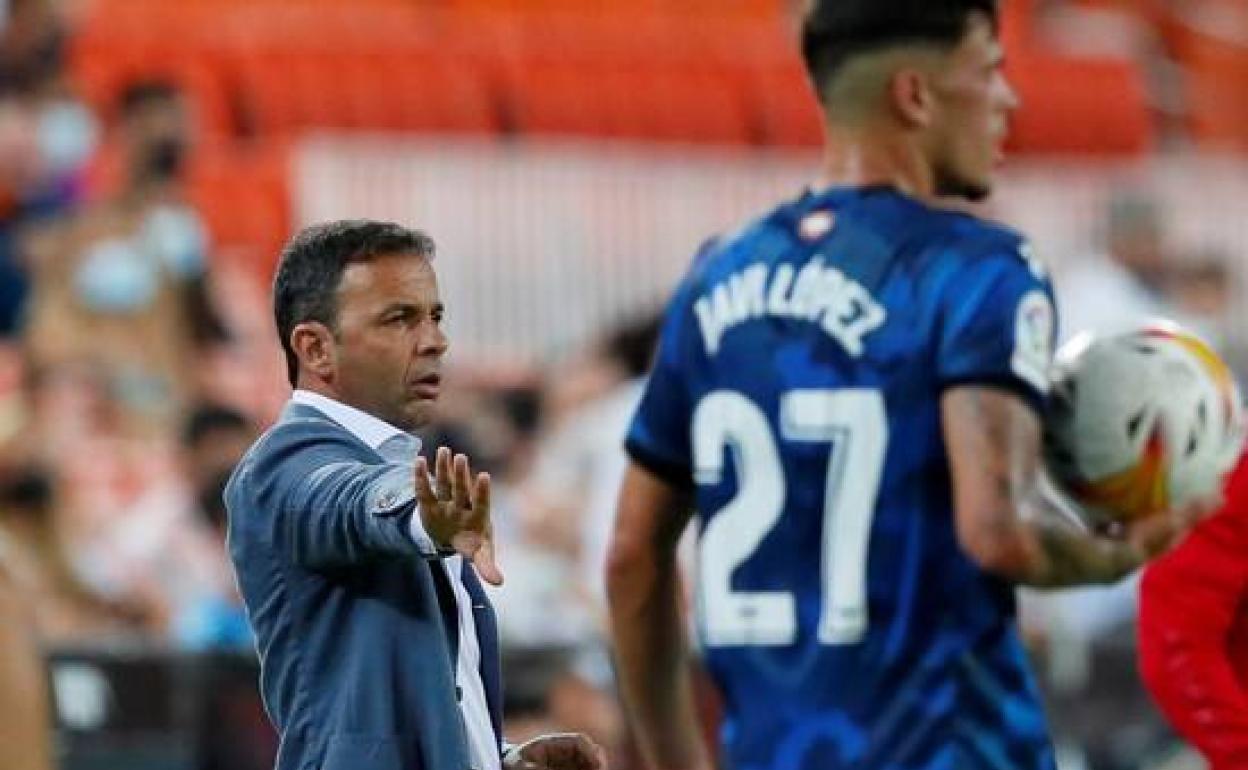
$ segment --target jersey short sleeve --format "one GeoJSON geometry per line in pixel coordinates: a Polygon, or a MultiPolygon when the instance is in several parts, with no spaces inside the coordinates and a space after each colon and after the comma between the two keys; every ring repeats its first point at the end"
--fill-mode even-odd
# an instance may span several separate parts
{"type": "Polygon", "coordinates": [[[661,329],[655,361],[639,405],[627,433],[625,446],[630,458],[680,488],[692,485],[692,451],[690,437],[691,411],[687,369],[691,352],[688,337],[690,332],[692,312],[688,302],[688,284],[686,280],[669,304],[661,329]]]}
{"type": "Polygon", "coordinates": [[[1045,273],[1031,257],[1024,243],[968,260],[949,282],[943,296],[942,320],[938,343],[937,372],[942,387],[970,384],[996,385],[1015,392],[1037,409],[1042,409],[1049,391],[1049,372],[1058,326],[1053,290],[1045,273]]]}

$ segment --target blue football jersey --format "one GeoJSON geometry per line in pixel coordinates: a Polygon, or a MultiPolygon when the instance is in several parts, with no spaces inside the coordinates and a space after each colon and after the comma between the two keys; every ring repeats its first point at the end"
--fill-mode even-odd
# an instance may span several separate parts
{"type": "Polygon", "coordinates": [[[1019,235],[971,216],[933,208],[884,186],[811,192],[703,249],[667,310],[654,369],[626,442],[632,458],[673,483],[695,489],[699,543],[696,574],[698,634],[704,658],[725,699],[724,759],[733,770],[1050,770],[1054,764],[1041,705],[1014,623],[1013,587],[977,567],[960,548],[953,519],[950,468],[941,430],[940,399],[944,389],[968,383],[1004,388],[1042,410],[1056,325],[1051,285],[1019,235]]]}

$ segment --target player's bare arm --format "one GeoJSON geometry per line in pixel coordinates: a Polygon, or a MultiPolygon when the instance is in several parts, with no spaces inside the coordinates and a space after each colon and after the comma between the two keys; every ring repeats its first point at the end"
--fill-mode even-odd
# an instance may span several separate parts
{"type": "Polygon", "coordinates": [[[51,770],[52,766],[45,671],[35,640],[31,619],[18,590],[0,565],[0,712],[5,716],[0,721],[0,766],[8,770],[51,770]]]}
{"type": "Polygon", "coordinates": [[[623,481],[608,564],[607,582],[620,685],[625,705],[642,738],[642,750],[650,766],[667,770],[700,770],[711,766],[701,743],[689,680],[686,674],[687,649],[681,607],[676,553],[678,542],[693,509],[688,495],[674,488],[636,463],[631,463],[623,481]]]}
{"type": "Polygon", "coordinates": [[[1204,509],[1200,506],[1180,512],[1155,515],[1132,523],[1113,539],[1089,531],[1073,519],[1041,484],[1041,420],[1021,398],[992,387],[965,386],[949,389],[942,398],[943,431],[950,455],[958,536],[963,547],[982,568],[1019,583],[1040,587],[1060,587],[1082,584],[1115,582],[1171,546],[1204,509]]]}

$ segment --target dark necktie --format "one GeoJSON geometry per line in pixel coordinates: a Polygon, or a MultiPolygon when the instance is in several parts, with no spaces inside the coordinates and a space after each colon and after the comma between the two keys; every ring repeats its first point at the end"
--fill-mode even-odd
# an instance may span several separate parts
{"type": "MultiPolygon", "coordinates": [[[[454,672],[458,653],[459,629],[459,612],[454,591],[445,567],[441,559],[424,560],[433,580],[447,638],[451,667],[454,672]]],[[[420,440],[406,433],[397,433],[378,446],[376,451],[388,463],[409,466],[413,465],[421,446],[420,440]]]]}

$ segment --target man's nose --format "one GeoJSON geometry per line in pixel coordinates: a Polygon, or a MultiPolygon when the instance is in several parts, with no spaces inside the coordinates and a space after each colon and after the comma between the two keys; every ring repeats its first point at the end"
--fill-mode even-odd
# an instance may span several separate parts
{"type": "Polygon", "coordinates": [[[417,352],[422,355],[443,355],[449,346],[449,340],[444,331],[437,324],[430,324],[428,328],[419,335],[417,343],[417,352]]]}

